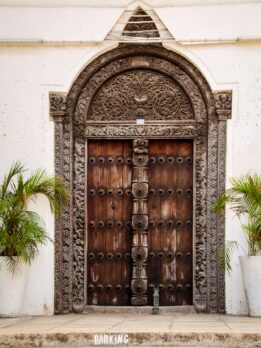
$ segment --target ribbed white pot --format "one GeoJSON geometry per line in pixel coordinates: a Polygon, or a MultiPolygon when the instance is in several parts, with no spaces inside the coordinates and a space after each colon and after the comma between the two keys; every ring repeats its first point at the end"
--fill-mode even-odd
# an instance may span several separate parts
{"type": "Polygon", "coordinates": [[[255,317],[261,317],[261,256],[240,256],[240,262],[243,278],[244,285],[247,299],[249,311],[249,315],[255,317]]]}
{"type": "Polygon", "coordinates": [[[21,312],[23,304],[25,289],[28,275],[29,265],[23,265],[20,272],[16,274],[12,275],[8,269],[5,261],[6,257],[0,255],[0,316],[18,316],[21,312]]]}

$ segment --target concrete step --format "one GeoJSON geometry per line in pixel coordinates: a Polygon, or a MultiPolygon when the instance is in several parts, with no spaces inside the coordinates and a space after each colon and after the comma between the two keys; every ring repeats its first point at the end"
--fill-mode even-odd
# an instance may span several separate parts
{"type": "Polygon", "coordinates": [[[51,348],[58,347],[60,348],[77,347],[150,347],[229,347],[246,348],[261,347],[261,334],[245,333],[233,333],[211,332],[206,333],[202,332],[179,332],[175,333],[157,332],[152,333],[142,332],[136,333],[130,332],[122,334],[118,333],[108,334],[75,332],[65,333],[56,333],[43,334],[29,333],[25,334],[5,335],[0,335],[0,347],[10,348],[35,347],[40,347],[51,348]]]}
{"type": "Polygon", "coordinates": [[[261,318],[254,318],[235,316],[200,314],[192,314],[177,313],[160,315],[142,314],[104,314],[66,315],[43,317],[0,318],[0,348],[49,347],[65,348],[72,347],[166,347],[211,347],[248,348],[261,347],[261,318]]]}

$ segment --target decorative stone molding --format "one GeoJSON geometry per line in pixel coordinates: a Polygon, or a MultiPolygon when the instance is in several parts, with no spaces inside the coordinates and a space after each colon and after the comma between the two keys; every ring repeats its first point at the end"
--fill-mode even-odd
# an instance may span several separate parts
{"type": "Polygon", "coordinates": [[[215,106],[218,117],[218,118],[220,121],[230,119],[232,114],[232,91],[223,91],[221,92],[216,92],[214,93],[215,101],[215,106]]]}
{"type": "MultiPolygon", "coordinates": [[[[85,179],[88,171],[86,154],[89,139],[151,139],[155,138],[178,139],[194,139],[194,175],[195,179],[194,192],[194,235],[193,256],[194,260],[193,289],[193,299],[196,310],[216,313],[225,311],[224,273],[218,267],[218,252],[224,241],[224,218],[212,213],[211,208],[218,195],[224,190],[225,172],[226,117],[231,114],[231,92],[213,93],[201,73],[188,61],[183,57],[158,45],[131,45],[122,45],[98,57],[83,70],[75,81],[67,97],[56,93],[50,97],[50,113],[57,121],[55,129],[55,160],[56,174],[64,177],[70,188],[71,201],[65,208],[61,217],[56,220],[55,243],[55,313],[82,312],[87,302],[87,289],[86,270],[88,266],[85,244],[87,221],[85,191],[85,179]],[[136,125],[129,115],[120,121],[98,115],[99,121],[90,118],[93,100],[98,105],[97,97],[109,81],[114,81],[115,77],[134,69],[143,70],[145,65],[149,73],[161,74],[178,86],[192,107],[193,117],[183,119],[179,116],[173,119],[169,116],[164,119],[146,119],[144,125],[136,125]]],[[[144,235],[144,244],[147,240],[146,179],[146,170],[135,169],[134,175],[138,184],[142,185],[141,191],[135,186],[133,191],[138,192],[137,202],[133,204],[133,234],[140,233],[144,235]]],[[[146,283],[146,267],[137,263],[133,269],[133,277],[132,288],[139,289],[143,295],[146,283]]],[[[143,247],[146,252],[146,245],[133,245],[133,248],[143,247]]],[[[146,102],[142,93],[137,100],[146,102]]],[[[137,249],[133,249],[133,255],[137,260],[137,249]]],[[[140,295],[141,300],[132,303],[143,304],[144,301],[140,295]]],[[[135,162],[139,152],[135,152],[135,162]]],[[[171,114],[167,108],[166,116],[171,114]]],[[[142,254],[142,261],[147,258],[142,254]]],[[[145,153],[141,156],[146,157],[145,153]]]]}
{"type": "MultiPolygon", "coordinates": [[[[68,299],[70,291],[69,284],[70,279],[69,264],[70,266],[69,259],[64,257],[66,255],[61,251],[67,251],[70,246],[70,205],[64,206],[62,215],[55,218],[55,263],[56,267],[55,278],[55,312],[58,313],[64,312],[65,313],[69,312],[69,303],[68,299]]],[[[58,176],[63,177],[69,188],[70,182],[68,170],[71,161],[68,155],[69,151],[69,136],[70,130],[67,125],[63,124],[66,112],[66,94],[64,93],[52,92],[49,96],[50,114],[55,123],[55,174],[58,176]]]]}
{"type": "MultiPolygon", "coordinates": [[[[72,247],[71,238],[72,231],[71,224],[71,211],[72,201],[64,206],[61,216],[57,217],[55,221],[55,294],[54,298],[55,308],[55,313],[67,313],[71,311],[71,304],[70,300],[71,292],[71,282],[72,284],[71,271],[71,245],[72,247]]],[[[70,148],[71,144],[70,140],[71,128],[69,124],[65,122],[64,123],[58,122],[55,125],[55,175],[63,177],[70,190],[70,194],[72,198],[71,181],[71,176],[70,174],[72,159],[70,152],[70,148]]]]}
{"type": "Polygon", "coordinates": [[[175,137],[194,138],[198,134],[207,128],[203,125],[186,125],[179,125],[143,125],[145,126],[137,125],[110,125],[106,126],[102,125],[87,125],[85,129],[85,134],[86,138],[107,137],[107,138],[120,137],[131,137],[129,138],[138,137],[143,137],[149,136],[150,138],[154,137],[156,138],[175,137]]]}
{"type": "Polygon", "coordinates": [[[50,107],[50,115],[53,117],[54,121],[58,123],[63,122],[64,117],[66,112],[66,94],[62,93],[50,93],[49,97],[50,107]]]}

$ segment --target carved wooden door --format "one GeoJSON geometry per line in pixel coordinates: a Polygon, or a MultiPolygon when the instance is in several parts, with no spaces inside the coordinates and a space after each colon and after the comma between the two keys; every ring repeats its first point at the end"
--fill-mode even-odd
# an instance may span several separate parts
{"type": "Polygon", "coordinates": [[[149,188],[148,211],[149,216],[148,265],[148,293],[149,297],[148,301],[151,306],[153,302],[152,293],[152,287],[159,287],[160,300],[159,302],[161,306],[178,305],[192,305],[192,228],[193,206],[192,196],[193,188],[193,142],[188,140],[151,140],[149,147],[149,168],[148,172],[149,180],[149,188]]]}
{"type": "Polygon", "coordinates": [[[88,223],[88,304],[93,305],[130,305],[131,264],[131,215],[132,209],[131,186],[131,181],[132,145],[131,141],[89,141],[88,148],[88,223]]]}
{"type": "Polygon", "coordinates": [[[166,306],[185,305],[192,304],[192,228],[193,206],[192,202],[193,182],[193,142],[189,140],[136,140],[132,141],[110,140],[88,142],[88,177],[87,181],[88,231],[87,246],[88,252],[88,305],[153,305],[153,288],[158,287],[160,291],[160,306],[166,306]]]}

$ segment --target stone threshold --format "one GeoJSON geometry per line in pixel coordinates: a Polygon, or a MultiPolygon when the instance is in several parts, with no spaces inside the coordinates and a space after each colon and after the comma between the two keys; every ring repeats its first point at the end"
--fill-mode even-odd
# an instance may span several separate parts
{"type": "MultiPolygon", "coordinates": [[[[94,313],[101,314],[152,314],[152,311],[153,307],[151,306],[99,306],[87,305],[84,310],[83,314],[96,314],[94,313]]],[[[196,313],[194,306],[190,305],[186,306],[160,306],[159,309],[159,314],[173,314],[177,313],[182,314],[191,314],[196,313]]]]}

